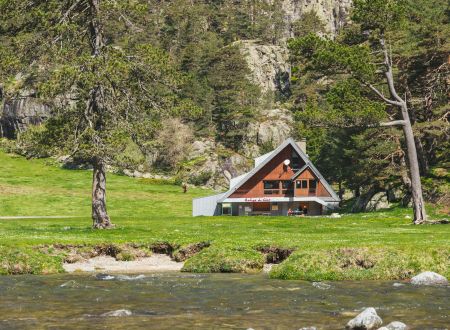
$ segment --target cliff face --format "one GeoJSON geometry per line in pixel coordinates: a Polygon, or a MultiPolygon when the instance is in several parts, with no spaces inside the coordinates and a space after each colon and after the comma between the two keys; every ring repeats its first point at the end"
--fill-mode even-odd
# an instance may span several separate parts
{"type": "Polygon", "coordinates": [[[40,124],[50,116],[50,108],[34,97],[27,95],[23,95],[11,100],[4,100],[0,106],[0,137],[14,138],[18,133],[23,131],[30,125],[36,125],[40,124]]]}
{"type": "MultiPolygon", "coordinates": [[[[345,23],[348,18],[349,11],[352,4],[352,0],[282,0],[281,3],[285,15],[286,21],[291,28],[293,23],[299,20],[304,13],[313,11],[317,13],[318,17],[325,23],[325,27],[328,33],[332,35],[335,35],[339,29],[345,23]]],[[[287,36],[292,38],[292,30],[288,27],[287,36]]]]}
{"type": "Polygon", "coordinates": [[[259,86],[263,94],[271,92],[278,92],[282,94],[289,94],[290,68],[288,61],[288,50],[282,46],[269,45],[263,44],[253,40],[245,40],[234,43],[240,46],[241,51],[245,58],[251,72],[250,78],[252,82],[259,86]]]}

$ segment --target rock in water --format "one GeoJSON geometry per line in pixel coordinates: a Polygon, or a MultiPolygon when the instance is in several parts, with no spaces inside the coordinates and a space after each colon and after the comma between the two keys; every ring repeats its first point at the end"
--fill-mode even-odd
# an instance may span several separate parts
{"type": "Polygon", "coordinates": [[[365,330],[369,330],[374,329],[382,325],[382,320],[377,314],[375,308],[369,307],[371,308],[367,308],[353,319],[348,322],[345,329],[365,330]]]}
{"type": "Polygon", "coordinates": [[[434,272],[427,271],[419,274],[415,276],[411,279],[411,283],[415,285],[446,285],[448,284],[448,280],[443,276],[434,272]]]}
{"type": "Polygon", "coordinates": [[[123,309],[119,309],[121,310],[117,310],[108,312],[101,314],[102,317],[119,317],[128,316],[132,315],[132,312],[129,310],[123,309]]]}
{"type": "Polygon", "coordinates": [[[95,275],[96,279],[101,280],[114,280],[115,278],[115,276],[107,274],[101,273],[95,275]]]}
{"type": "Polygon", "coordinates": [[[408,328],[409,327],[405,324],[401,322],[397,321],[393,321],[387,325],[380,328],[377,330],[407,330],[408,328]]]}
{"type": "Polygon", "coordinates": [[[406,284],[395,282],[397,283],[393,283],[393,286],[396,287],[401,287],[405,285],[406,284]]]}
{"type": "Polygon", "coordinates": [[[323,290],[327,290],[331,288],[331,285],[321,282],[313,282],[312,285],[316,288],[323,290]]]}

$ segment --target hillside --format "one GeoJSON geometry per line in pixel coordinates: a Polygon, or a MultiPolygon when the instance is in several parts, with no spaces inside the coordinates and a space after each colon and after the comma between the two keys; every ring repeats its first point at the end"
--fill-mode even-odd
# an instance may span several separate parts
{"type": "MultiPolygon", "coordinates": [[[[89,59],[91,50],[83,35],[85,21],[79,21],[77,13],[69,23],[55,19],[68,9],[85,14],[84,8],[72,8],[56,1],[30,6],[16,2],[2,12],[0,30],[1,57],[0,62],[0,137],[7,137],[1,144],[10,151],[30,157],[58,156],[73,167],[83,168],[99,153],[104,162],[130,176],[163,178],[220,191],[227,188],[230,180],[250,170],[254,158],[271,150],[288,137],[308,139],[308,156],[324,175],[338,189],[351,211],[367,211],[376,199],[411,205],[412,195],[406,143],[401,128],[376,128],[380,119],[398,119],[399,112],[382,102],[369,90],[357,86],[347,76],[331,73],[332,65],[325,65],[314,73],[306,63],[307,50],[296,52],[289,44],[311,34],[349,46],[373,47],[373,41],[366,32],[355,34],[360,27],[352,18],[354,8],[351,0],[215,1],[170,1],[138,0],[136,8],[107,6],[99,13],[104,29],[105,58],[118,60],[117,54],[125,54],[120,65],[115,62],[92,69],[89,59]],[[104,133],[102,148],[92,148],[89,123],[82,120],[86,103],[74,94],[90,95],[84,88],[86,81],[111,87],[107,112],[111,125],[104,133]],[[73,42],[50,49],[59,36],[51,35],[66,31],[73,42]],[[129,58],[145,58],[146,62],[129,64],[129,58]],[[94,78],[81,76],[91,70],[98,75],[94,78]],[[47,29],[57,21],[65,28],[47,29]],[[35,43],[45,37],[49,42],[35,43]],[[82,34],[71,34],[72,28],[82,34]],[[83,134],[78,137],[80,124],[83,134]]],[[[449,32],[448,2],[441,0],[402,1],[403,25],[389,27],[396,86],[409,108],[425,202],[446,206],[450,198],[448,101],[449,82],[448,44],[449,32]]],[[[377,77],[376,85],[387,91],[386,84],[377,77]]]]}

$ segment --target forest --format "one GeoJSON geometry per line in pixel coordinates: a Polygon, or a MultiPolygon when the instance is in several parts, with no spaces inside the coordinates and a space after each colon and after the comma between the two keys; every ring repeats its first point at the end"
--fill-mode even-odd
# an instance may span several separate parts
{"type": "Polygon", "coordinates": [[[268,152],[287,136],[308,140],[308,155],[344,200],[343,207],[352,212],[365,211],[375,195],[383,193],[389,201],[414,206],[415,222],[426,221],[425,202],[442,208],[442,212],[449,213],[450,198],[449,96],[450,36],[448,2],[443,0],[356,0],[352,2],[323,0],[313,7],[308,1],[232,0],[181,0],[167,1],[145,0],[32,0],[0,0],[0,124],[4,133],[14,120],[6,110],[17,107],[17,100],[30,100],[47,114],[44,121],[14,131],[0,143],[4,149],[34,158],[54,156],[63,159],[67,166],[88,166],[94,169],[93,192],[93,218],[98,227],[109,227],[105,200],[107,171],[127,172],[152,172],[194,185],[223,190],[230,178],[245,172],[251,165],[252,158],[268,152]]]}

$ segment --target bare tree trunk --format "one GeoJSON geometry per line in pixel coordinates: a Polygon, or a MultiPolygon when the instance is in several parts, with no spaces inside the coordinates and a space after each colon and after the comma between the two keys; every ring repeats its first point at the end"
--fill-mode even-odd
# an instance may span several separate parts
{"type": "Polygon", "coordinates": [[[429,166],[423,146],[421,141],[416,135],[415,137],[415,142],[417,150],[420,168],[420,171],[422,175],[427,175],[429,172],[429,166]]]}
{"type": "Polygon", "coordinates": [[[106,204],[106,176],[105,165],[103,161],[97,158],[93,162],[93,172],[92,195],[92,210],[93,228],[97,229],[101,229],[112,228],[113,226],[107,213],[106,204]]]}
{"type": "MultiPolygon", "coordinates": [[[[107,213],[106,204],[106,176],[105,163],[101,156],[97,153],[93,158],[93,171],[92,194],[92,210],[93,228],[98,229],[104,229],[114,227],[107,213]]],[[[102,144],[99,135],[104,129],[104,105],[102,99],[102,86],[96,86],[91,91],[90,98],[85,116],[90,126],[95,132],[92,138],[92,142],[99,151],[95,151],[101,153],[102,144]]],[[[100,21],[100,0],[89,0],[89,6],[91,19],[90,24],[90,36],[92,55],[95,58],[102,56],[102,52],[105,46],[104,42],[103,27],[100,21]]],[[[95,74],[96,68],[94,65],[93,72],[95,74]]]]}
{"type": "Polygon", "coordinates": [[[421,183],[419,165],[415,141],[406,103],[404,103],[401,108],[402,117],[405,122],[403,126],[403,130],[405,138],[407,149],[407,161],[409,169],[411,184],[411,190],[413,205],[414,219],[414,223],[419,224],[424,223],[427,219],[424,200],[423,199],[422,187],[421,183]]]}
{"type": "MultiPolygon", "coordinates": [[[[373,86],[372,85],[368,85],[380,98],[389,104],[395,106],[400,110],[402,118],[401,124],[403,129],[407,152],[407,162],[411,185],[411,192],[413,204],[414,219],[412,223],[417,224],[424,223],[427,219],[423,197],[418,158],[414,135],[406,101],[399,96],[395,87],[392,66],[393,68],[392,58],[388,51],[383,34],[382,36],[381,34],[380,43],[384,57],[385,72],[384,72],[390,94],[394,99],[389,99],[373,86]]],[[[397,125],[399,121],[392,122],[397,125]]]]}

